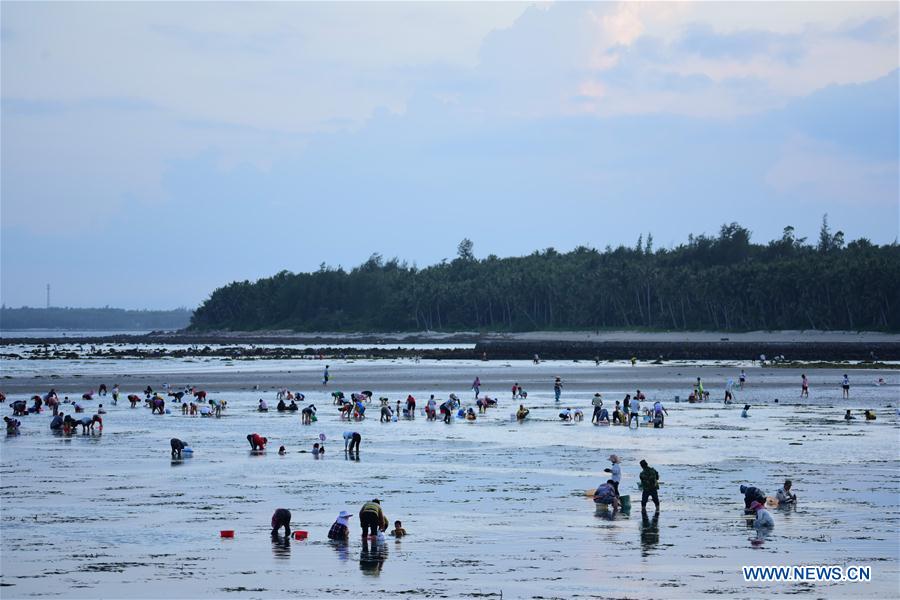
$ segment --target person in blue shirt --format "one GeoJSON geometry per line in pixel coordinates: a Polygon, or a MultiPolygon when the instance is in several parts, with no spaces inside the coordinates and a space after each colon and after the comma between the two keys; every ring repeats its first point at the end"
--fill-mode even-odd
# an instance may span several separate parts
{"type": "Polygon", "coordinates": [[[608,481],[600,485],[596,490],[593,498],[595,503],[600,504],[612,505],[614,510],[618,510],[620,506],[620,502],[615,489],[614,482],[611,480],[608,481]]]}

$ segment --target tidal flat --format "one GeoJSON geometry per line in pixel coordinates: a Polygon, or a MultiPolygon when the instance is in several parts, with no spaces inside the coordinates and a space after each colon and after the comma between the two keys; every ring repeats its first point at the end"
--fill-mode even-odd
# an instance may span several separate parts
{"type": "Polygon", "coordinates": [[[4,361],[1,389],[9,402],[54,389],[73,399],[103,383],[123,388],[116,407],[108,395],[85,402],[89,416],[101,402],[107,410],[102,434],[52,435],[49,412],[21,417],[20,435],[7,435],[0,446],[0,491],[2,498],[0,597],[6,598],[351,598],[356,597],[543,598],[751,598],[799,595],[814,598],[883,598],[900,596],[900,426],[897,415],[900,381],[896,370],[852,370],[850,400],[841,399],[840,369],[810,370],[810,399],[799,399],[801,370],[712,361],[630,366],[625,363],[497,361],[329,360],[331,381],[322,386],[323,361],[94,360],[4,361]],[[130,408],[124,396],[165,383],[174,389],[193,384],[229,404],[221,419],[183,416],[172,402],[173,415],[151,415],[149,408],[130,408]],[[745,565],[866,565],[873,570],[869,583],[746,583],[740,568],[745,565]],[[590,398],[599,390],[607,407],[638,389],[646,395],[645,408],[658,398],[670,412],[664,429],[590,425],[590,398]],[[750,483],[773,495],[786,477],[792,479],[800,501],[794,510],[774,510],[775,530],[762,538],[743,520],[739,484],[750,483]],[[379,424],[376,399],[362,422],[341,421],[329,393],[365,390],[397,402],[412,393],[419,405],[415,419],[379,424]],[[473,404],[472,381],[476,375],[499,405],[474,421],[428,422],[420,412],[428,397],[457,393],[465,406],[473,404]],[[611,452],[622,458],[621,493],[632,496],[630,512],[599,513],[584,492],[602,482],[611,452]],[[363,545],[355,515],[364,502],[377,496],[389,521],[402,520],[408,537],[363,545]],[[637,484],[641,458],[659,470],[661,510],[642,515],[637,484]],[[275,412],[276,392],[283,387],[300,392],[318,408],[316,423],[303,427],[298,414],[275,412]],[[270,538],[269,518],[279,506],[293,512],[293,528],[310,532],[307,541],[270,538]],[[340,510],[353,512],[349,544],[328,542],[326,533],[340,510]],[[722,404],[725,383],[745,368],[749,382],[729,407],[722,404]],[[341,433],[350,429],[363,435],[359,461],[345,456],[341,433]],[[684,403],[698,375],[712,395],[709,403],[684,403]],[[189,441],[194,457],[171,461],[169,438],[189,441]],[[270,440],[266,454],[252,454],[245,436],[256,431],[270,440]],[[584,423],[560,423],[557,414],[566,407],[585,411],[584,423]],[[323,433],[327,453],[317,459],[308,451],[323,433]],[[524,423],[509,418],[521,402],[532,411],[524,423]],[[510,387],[516,381],[528,392],[527,400],[511,400],[510,387]],[[553,402],[553,377],[564,380],[561,402],[553,402]],[[862,409],[874,409],[878,420],[865,422],[862,409]],[[259,397],[267,400],[269,413],[256,412],[259,397]],[[752,405],[750,419],[739,416],[744,403],[752,405]],[[234,539],[219,538],[222,529],[235,530],[234,539]],[[842,417],[848,408],[858,418],[847,423],[842,417]]]}

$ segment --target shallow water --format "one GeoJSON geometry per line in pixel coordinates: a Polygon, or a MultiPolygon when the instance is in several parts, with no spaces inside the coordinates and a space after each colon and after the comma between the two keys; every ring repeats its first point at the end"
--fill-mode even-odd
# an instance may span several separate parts
{"type": "Polygon", "coordinates": [[[812,370],[812,400],[799,402],[799,370],[747,368],[750,384],[736,400],[753,404],[751,419],[741,419],[738,405],[671,403],[675,394],[685,397],[695,376],[701,375],[715,398],[737,368],[716,364],[630,367],[594,364],[398,361],[330,361],[333,383],[324,391],[318,361],[241,361],[241,370],[189,371],[187,361],[166,372],[162,365],[123,361],[48,361],[3,381],[9,400],[54,388],[73,397],[101,382],[119,381],[126,395],[146,386],[198,384],[230,404],[223,419],[160,416],[98,398],[108,408],[103,435],[51,436],[48,414],[23,417],[22,434],[1,439],[2,514],[1,597],[236,597],[240,598],[389,596],[543,598],[603,597],[642,598],[721,596],[743,598],[801,593],[814,597],[897,597],[900,593],[900,441],[897,415],[898,373],[852,370],[853,399],[841,400],[837,370],[812,370]],[[473,376],[481,376],[483,392],[500,397],[501,405],[473,423],[412,421],[380,424],[374,403],[368,420],[350,425],[339,420],[327,392],[370,389],[395,401],[412,392],[423,406],[428,394],[470,396],[473,376]],[[560,406],[582,407],[589,419],[591,393],[602,390],[607,406],[638,387],[650,398],[664,399],[671,414],[664,429],[564,425],[555,419],[560,406]],[[745,584],[741,565],[870,564],[873,582],[829,584],[745,584]],[[354,515],[350,544],[334,546],[325,535],[339,510],[357,511],[365,500],[378,496],[390,521],[402,519],[409,537],[364,548],[354,515]],[[794,512],[775,511],[776,527],[760,547],[750,544],[756,534],[744,523],[739,485],[747,481],[773,493],[785,477],[792,478],[801,502],[794,512]],[[623,457],[622,493],[632,494],[632,513],[598,517],[584,491],[597,485],[611,451],[623,457]],[[275,407],[274,391],[282,386],[303,391],[319,409],[317,424],[301,427],[298,415],[254,412],[259,396],[275,407]],[[660,471],[662,512],[642,518],[636,481],[642,457],[660,471]],[[308,541],[273,541],[268,534],[270,513],[279,506],[292,510],[294,528],[310,531],[308,541]],[[515,406],[507,391],[514,380],[528,389],[531,418],[522,424],[509,421],[515,406]],[[347,428],[363,435],[360,461],[346,460],[340,439],[347,428]],[[194,458],[170,461],[169,437],[192,442],[194,458]],[[244,436],[253,431],[269,437],[269,453],[252,456],[244,436]],[[844,409],[876,408],[879,420],[843,422],[844,409]],[[306,452],[322,432],[328,437],[326,457],[318,460],[306,452]],[[565,379],[562,403],[552,402],[552,376],[565,379]],[[219,529],[235,529],[235,540],[219,539],[219,529]],[[290,452],[281,458],[275,450],[283,443],[290,452]],[[888,386],[870,385],[883,376],[888,386]]]}

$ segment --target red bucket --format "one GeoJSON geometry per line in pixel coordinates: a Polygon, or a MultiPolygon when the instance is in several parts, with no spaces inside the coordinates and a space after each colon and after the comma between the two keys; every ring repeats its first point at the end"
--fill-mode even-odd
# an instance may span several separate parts
{"type": "Polygon", "coordinates": [[[303,540],[307,539],[308,535],[307,531],[298,530],[293,532],[293,536],[295,540],[303,540]]]}
{"type": "Polygon", "coordinates": [[[219,535],[223,538],[234,538],[234,530],[221,530],[219,535]]]}

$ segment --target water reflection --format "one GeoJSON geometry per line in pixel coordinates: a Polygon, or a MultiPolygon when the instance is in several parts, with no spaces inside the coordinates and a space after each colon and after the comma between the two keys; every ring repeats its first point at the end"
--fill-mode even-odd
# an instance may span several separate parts
{"type": "Polygon", "coordinates": [[[329,540],[330,545],[336,552],[340,561],[345,562],[349,561],[350,557],[349,548],[349,543],[345,540],[329,540]]]}
{"type": "Polygon", "coordinates": [[[365,575],[378,576],[383,569],[383,565],[388,555],[387,545],[383,542],[375,541],[364,539],[362,542],[362,547],[360,555],[360,569],[365,575]]]}
{"type": "Polygon", "coordinates": [[[620,512],[614,508],[604,505],[597,504],[595,510],[595,516],[602,518],[605,520],[612,521],[620,512]]]}
{"type": "Polygon", "coordinates": [[[640,531],[642,550],[642,556],[648,557],[659,543],[659,511],[655,511],[651,519],[646,511],[642,511],[642,519],[640,531]]]}
{"type": "Polygon", "coordinates": [[[284,536],[277,534],[272,534],[272,547],[273,555],[278,559],[286,559],[290,558],[291,547],[290,540],[290,536],[284,536]]]}
{"type": "Polygon", "coordinates": [[[770,535],[773,529],[769,528],[754,528],[751,521],[751,528],[755,530],[755,535],[749,538],[752,547],[759,547],[763,545],[770,535]]]}

